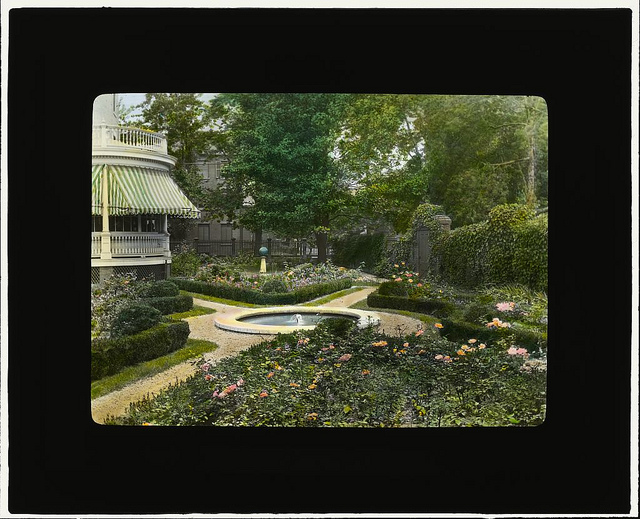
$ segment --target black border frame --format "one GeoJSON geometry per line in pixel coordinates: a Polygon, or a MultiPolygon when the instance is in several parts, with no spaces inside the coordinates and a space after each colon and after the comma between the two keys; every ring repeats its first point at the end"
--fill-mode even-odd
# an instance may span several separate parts
{"type": "Polygon", "coordinates": [[[630,488],[630,422],[631,182],[631,11],[627,9],[125,9],[12,9],[9,14],[8,152],[9,370],[9,512],[30,514],[317,513],[629,513],[630,488]],[[547,422],[537,428],[409,430],[126,428],[98,426],[91,421],[89,400],[88,295],[90,272],[86,243],[78,229],[78,205],[89,191],[90,149],[91,106],[96,95],[108,92],[185,91],[319,91],[342,91],[541,95],[549,106],[550,272],[549,399],[547,422]]]}

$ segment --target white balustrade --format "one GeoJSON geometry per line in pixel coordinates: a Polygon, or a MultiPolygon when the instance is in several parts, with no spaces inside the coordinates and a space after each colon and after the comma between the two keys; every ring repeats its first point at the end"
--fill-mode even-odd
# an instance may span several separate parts
{"type": "Polygon", "coordinates": [[[92,257],[99,257],[101,252],[101,237],[100,233],[92,233],[91,244],[91,253],[92,257]]]}
{"type": "MultiPolygon", "coordinates": [[[[168,255],[168,235],[155,233],[143,233],[111,232],[111,251],[112,257],[135,257],[158,256],[168,255]]],[[[101,233],[92,233],[92,256],[100,256],[101,233]]]]}
{"type": "Polygon", "coordinates": [[[167,142],[164,135],[146,130],[134,128],[109,125],[98,125],[93,127],[93,147],[111,147],[115,146],[122,147],[132,147],[167,154],[167,142]]]}

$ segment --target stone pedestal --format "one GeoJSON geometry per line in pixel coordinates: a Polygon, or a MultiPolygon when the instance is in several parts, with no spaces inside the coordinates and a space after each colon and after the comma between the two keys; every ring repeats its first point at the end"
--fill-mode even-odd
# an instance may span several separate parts
{"type": "Polygon", "coordinates": [[[265,273],[267,272],[266,267],[266,259],[265,257],[261,257],[260,270],[259,272],[261,273],[265,273]]]}

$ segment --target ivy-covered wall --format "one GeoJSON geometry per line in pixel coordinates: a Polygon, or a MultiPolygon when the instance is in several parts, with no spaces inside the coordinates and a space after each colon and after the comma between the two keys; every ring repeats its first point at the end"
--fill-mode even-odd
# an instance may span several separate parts
{"type": "Polygon", "coordinates": [[[536,216],[533,210],[521,204],[506,204],[494,207],[490,212],[487,221],[458,228],[446,233],[434,216],[442,213],[438,206],[423,204],[416,210],[411,229],[390,247],[389,253],[395,262],[404,261],[415,268],[413,261],[417,228],[424,227],[429,228],[431,243],[430,274],[437,276],[449,283],[470,288],[490,284],[499,284],[515,283],[524,285],[536,290],[547,291],[548,281],[548,214],[536,216]]]}

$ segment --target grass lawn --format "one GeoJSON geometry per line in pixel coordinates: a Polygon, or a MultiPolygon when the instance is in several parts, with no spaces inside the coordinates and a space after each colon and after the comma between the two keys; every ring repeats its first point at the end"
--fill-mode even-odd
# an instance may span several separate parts
{"type": "Polygon", "coordinates": [[[274,306],[272,305],[259,305],[248,303],[241,302],[232,300],[219,298],[203,294],[200,294],[181,290],[180,293],[182,295],[188,295],[194,298],[211,302],[223,304],[231,306],[253,308],[257,308],[265,306],[274,306]]]}
{"type": "Polygon", "coordinates": [[[162,372],[188,360],[198,358],[203,354],[214,350],[218,347],[215,343],[199,339],[188,339],[186,345],[182,348],[165,356],[161,357],[129,367],[114,375],[92,382],[91,387],[91,399],[94,399],[119,389],[142,378],[152,376],[162,372]]]}
{"type": "Polygon", "coordinates": [[[391,309],[385,308],[369,307],[366,298],[350,306],[350,308],[381,313],[391,313],[417,319],[427,324],[432,325],[439,321],[439,319],[431,315],[401,310],[391,309]]]}
{"type": "Polygon", "coordinates": [[[216,310],[211,308],[194,305],[192,309],[186,312],[176,313],[169,315],[170,318],[178,320],[184,319],[186,318],[199,316],[204,315],[211,314],[216,312],[216,310]]]}
{"type": "Polygon", "coordinates": [[[344,290],[339,291],[320,298],[316,300],[302,304],[301,306],[316,306],[320,305],[325,304],[331,301],[347,295],[353,293],[357,292],[363,289],[365,287],[355,287],[344,290]]]}

